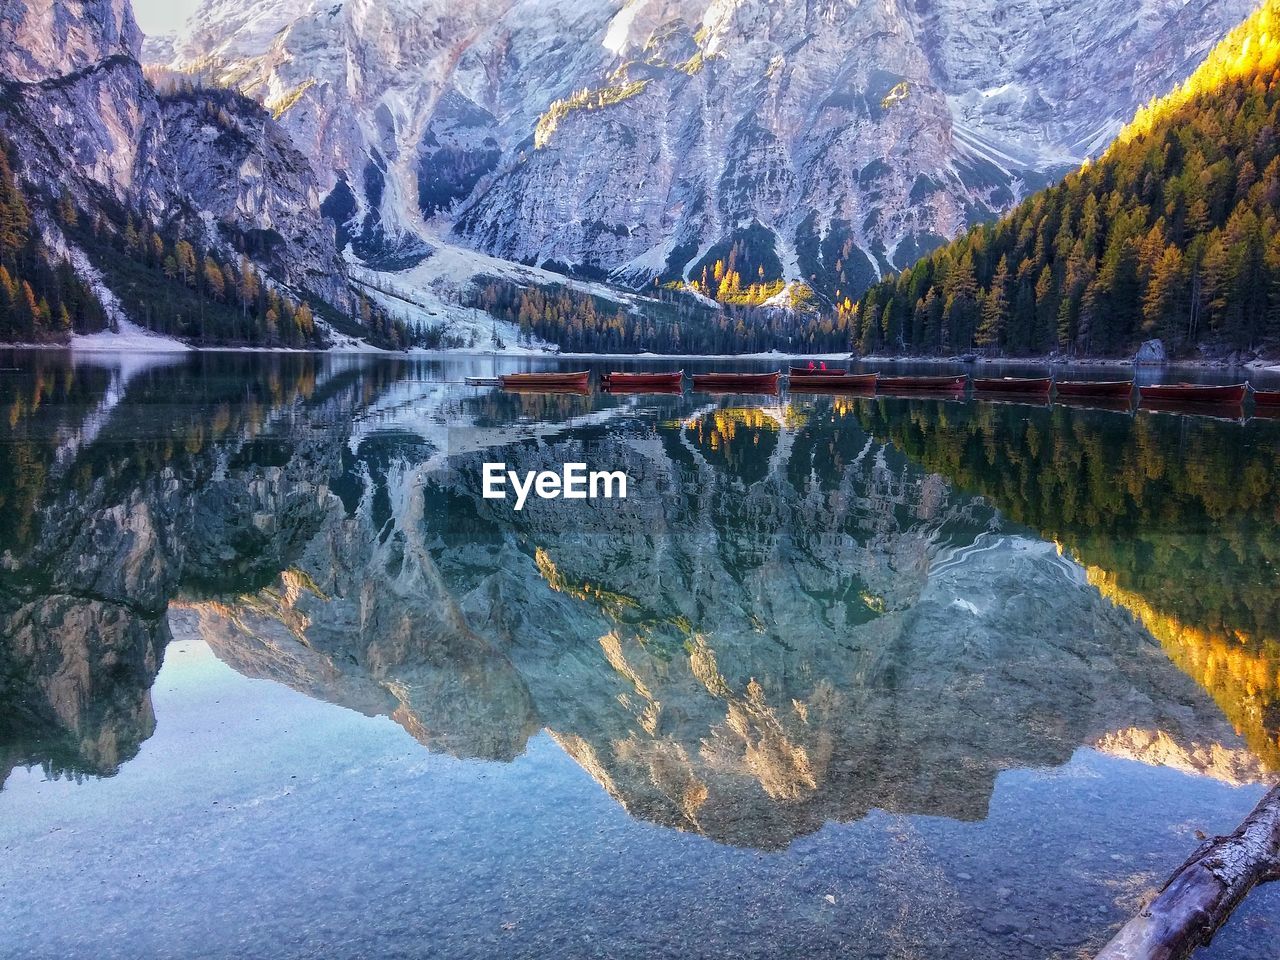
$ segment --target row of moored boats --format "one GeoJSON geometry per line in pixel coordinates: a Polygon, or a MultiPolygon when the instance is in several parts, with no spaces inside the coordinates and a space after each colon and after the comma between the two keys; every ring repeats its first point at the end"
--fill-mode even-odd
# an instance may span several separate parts
{"type": "MultiPolygon", "coordinates": [[[[1048,399],[1056,393],[1058,398],[1131,403],[1136,381],[1071,381],[1042,378],[971,378],[968,374],[933,376],[883,375],[879,373],[851,373],[844,369],[792,367],[787,380],[791,393],[904,393],[952,395],[964,393],[972,386],[976,394],[1048,399]]],[[[1136,386],[1141,401],[1152,403],[1241,406],[1251,392],[1257,406],[1280,408],[1280,391],[1258,391],[1246,383],[1224,385],[1177,383],[1136,386]]],[[[783,373],[777,372],[723,372],[692,375],[692,389],[703,392],[776,394],[779,390],[783,373]]],[[[600,375],[600,388],[612,393],[682,393],[685,379],[684,370],[668,372],[616,372],[600,375]]],[[[591,387],[589,371],[510,374],[499,378],[502,387],[515,390],[587,392],[591,387]]]]}

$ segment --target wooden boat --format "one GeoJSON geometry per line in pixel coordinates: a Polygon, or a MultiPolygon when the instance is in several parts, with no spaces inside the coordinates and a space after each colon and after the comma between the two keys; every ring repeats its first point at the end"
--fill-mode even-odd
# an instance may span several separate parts
{"type": "Polygon", "coordinates": [[[467,376],[465,382],[467,386],[501,386],[501,379],[497,377],[489,377],[467,376]]]}
{"type": "Polygon", "coordinates": [[[974,378],[975,391],[979,393],[987,393],[1029,395],[1048,395],[1052,388],[1053,382],[1051,378],[1022,378],[1007,377],[1003,378],[974,378]]]}
{"type": "Polygon", "coordinates": [[[501,376],[501,384],[504,389],[516,389],[550,391],[555,390],[586,391],[589,387],[589,370],[569,373],[548,372],[513,374],[501,376]]]}
{"type": "Polygon", "coordinates": [[[670,389],[668,388],[682,389],[684,374],[683,370],[672,372],[614,372],[603,375],[601,380],[604,390],[619,391],[623,390],[638,391],[649,388],[670,389]]]}
{"type": "Polygon", "coordinates": [[[1239,405],[1243,403],[1248,387],[1248,383],[1232,385],[1210,385],[1181,383],[1141,386],[1139,390],[1142,401],[1169,404],[1200,404],[1239,405]]]}
{"type": "Polygon", "coordinates": [[[1253,390],[1253,396],[1255,404],[1260,407],[1275,408],[1280,409],[1280,391],[1263,391],[1253,390]]]}
{"type": "Polygon", "coordinates": [[[700,391],[742,393],[776,393],[781,374],[777,372],[770,373],[722,373],[694,374],[693,379],[693,388],[700,391]]]}
{"type": "Polygon", "coordinates": [[[844,376],[848,371],[844,368],[820,367],[813,368],[792,366],[789,373],[792,378],[819,376],[844,376]]]}
{"type": "Polygon", "coordinates": [[[880,376],[877,383],[878,388],[891,392],[918,392],[961,391],[966,388],[969,378],[967,374],[956,376],[880,376]]]}
{"type": "Polygon", "coordinates": [[[833,374],[793,376],[790,383],[790,392],[870,392],[875,390],[879,373],[853,375],[833,374]]]}
{"type": "Polygon", "coordinates": [[[1059,381],[1056,385],[1058,397],[1065,398],[1116,399],[1131,397],[1134,385],[1133,379],[1125,381],[1059,381]]]}

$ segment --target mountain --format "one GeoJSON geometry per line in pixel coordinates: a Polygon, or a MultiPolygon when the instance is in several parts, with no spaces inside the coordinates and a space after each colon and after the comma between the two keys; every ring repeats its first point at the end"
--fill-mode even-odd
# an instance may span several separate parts
{"type": "Polygon", "coordinates": [[[963,352],[974,346],[999,353],[1124,354],[1146,338],[1160,338],[1175,356],[1199,350],[1248,355],[1280,341],[1280,92],[1280,2],[1269,0],[1225,38],[1188,80],[1170,94],[1143,108],[1110,148],[1057,185],[1031,197],[998,223],[982,226],[867,292],[856,309],[856,333],[862,351],[963,352]]]}
{"type": "Polygon", "coordinates": [[[830,302],[841,302],[977,221],[988,219],[1105,146],[1138,104],[1173,87],[1250,8],[1253,0],[1106,0],[1083,12],[1067,0],[892,0],[882,3],[740,0],[403,0],[394,4],[363,0],[205,0],[185,36],[155,48],[175,68],[237,88],[265,103],[317,167],[328,211],[357,252],[375,266],[401,267],[426,255],[434,239],[458,243],[501,257],[639,288],[659,282],[683,284],[722,300],[768,303],[790,282],[802,282],[830,302]],[[701,278],[719,261],[737,278],[738,291],[701,278]]]}
{"type": "Polygon", "coordinates": [[[5,155],[2,188],[10,215],[0,251],[0,339],[62,339],[69,333],[134,323],[202,342],[325,343],[328,338],[311,309],[337,318],[356,307],[331,226],[320,217],[321,193],[309,161],[260,105],[236,93],[146,75],[140,63],[142,39],[128,0],[87,0],[83,2],[0,0],[0,147],[5,155]],[[76,290],[62,263],[93,295],[76,290]]]}
{"type": "Polygon", "coordinates": [[[142,39],[127,0],[0,0],[1,190],[14,213],[0,252],[0,340],[53,340],[133,323],[186,342],[286,346],[371,342],[381,346],[509,344],[510,340],[625,344],[628,349],[719,349],[749,330],[755,348],[841,349],[849,339],[858,292],[979,220],[988,220],[1106,144],[1139,102],[1172,87],[1245,11],[1249,0],[1108,0],[1085,29],[1076,6],[1061,2],[766,3],[761,0],[496,0],[460,5],[441,0],[205,2],[185,36],[156,38],[147,56],[167,64],[142,70],[142,39]],[[521,300],[532,284],[559,303],[561,282],[579,301],[534,325],[521,318],[521,300]],[[487,318],[485,301],[504,303],[502,329],[487,318]],[[365,262],[350,276],[345,250],[365,262]]]}

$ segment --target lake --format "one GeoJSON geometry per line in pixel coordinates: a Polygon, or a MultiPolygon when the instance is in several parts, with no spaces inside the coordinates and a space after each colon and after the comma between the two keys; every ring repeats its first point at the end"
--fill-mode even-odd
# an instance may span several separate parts
{"type": "MultiPolygon", "coordinates": [[[[1230,832],[1265,792],[1280,762],[1280,420],[932,397],[518,395],[462,382],[530,361],[215,354],[122,358],[0,353],[0,956],[17,958],[566,957],[1062,958],[1090,956],[1208,835],[1230,832]],[[522,510],[482,495],[486,462],[541,472],[575,461],[628,475],[627,499],[529,500],[522,510]]],[[[1201,958],[1280,958],[1280,887],[1251,895],[1201,958]]]]}

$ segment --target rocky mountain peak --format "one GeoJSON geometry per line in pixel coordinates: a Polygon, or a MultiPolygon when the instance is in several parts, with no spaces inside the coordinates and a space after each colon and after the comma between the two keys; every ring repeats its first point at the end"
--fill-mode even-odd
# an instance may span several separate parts
{"type": "Polygon", "coordinates": [[[176,47],[175,65],[237,86],[270,107],[306,154],[317,157],[321,184],[337,192],[331,208],[361,252],[375,260],[386,249],[443,236],[498,256],[632,285],[696,276],[709,261],[734,252],[749,272],[808,283],[829,299],[852,294],[979,219],[988,218],[1104,146],[1139,104],[1181,80],[1215,41],[1248,13],[1253,0],[1192,0],[1179,4],[1105,0],[1087,15],[1067,0],[767,3],[760,0],[494,0],[462,6],[430,0],[390,4],[207,0],[176,47]]]}
{"type": "Polygon", "coordinates": [[[320,217],[321,195],[310,163],[264,107],[234,90],[212,89],[145,73],[139,61],[143,42],[129,0],[4,0],[0,5],[0,79],[6,95],[0,126],[48,247],[68,256],[119,320],[133,319],[115,306],[109,267],[66,237],[51,209],[54,199],[68,203],[123,234],[130,223],[166,235],[183,235],[201,251],[215,253],[224,264],[251,258],[271,281],[297,299],[315,298],[342,308],[350,307],[344,266],[337,254],[332,226],[320,217]]]}

